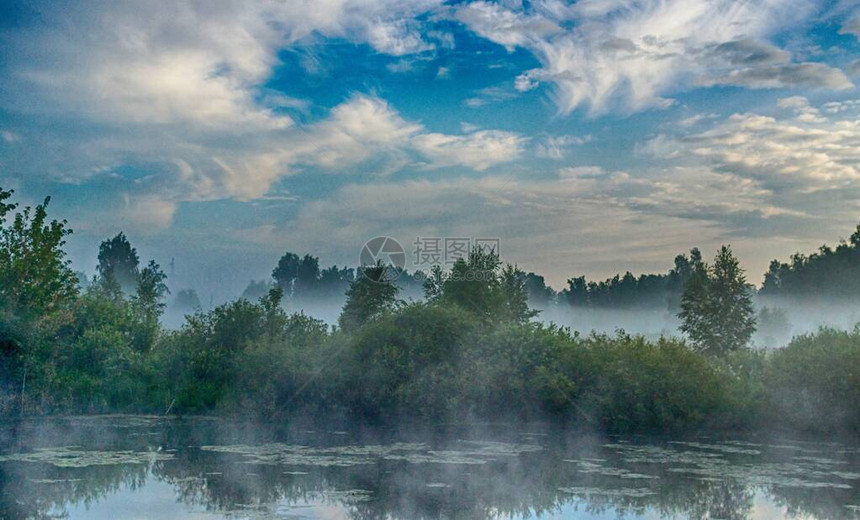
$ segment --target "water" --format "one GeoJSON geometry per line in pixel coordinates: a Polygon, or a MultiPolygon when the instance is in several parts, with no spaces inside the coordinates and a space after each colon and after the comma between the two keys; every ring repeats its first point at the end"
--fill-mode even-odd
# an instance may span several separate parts
{"type": "Polygon", "coordinates": [[[699,438],[678,440],[606,437],[557,432],[515,431],[505,427],[455,428],[444,432],[350,431],[292,426],[278,428],[205,418],[179,420],[137,416],[104,416],[42,420],[0,425],[0,518],[193,519],[230,518],[283,519],[448,518],[758,518],[860,518],[860,449],[857,445],[756,439],[734,440],[699,438]]]}

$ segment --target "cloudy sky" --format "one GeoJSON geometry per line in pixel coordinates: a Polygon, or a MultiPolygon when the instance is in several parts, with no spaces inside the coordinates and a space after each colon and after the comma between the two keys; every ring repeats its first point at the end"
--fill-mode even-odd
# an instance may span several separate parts
{"type": "Polygon", "coordinates": [[[371,237],[388,234],[410,247],[417,237],[500,237],[504,259],[544,274],[559,289],[570,275],[601,277],[620,271],[667,271],[675,254],[699,245],[709,256],[720,243],[731,243],[757,283],[770,260],[846,238],[860,219],[860,1],[770,0],[503,0],[498,2],[421,0],[123,1],[4,2],[0,7],[0,186],[16,189],[19,200],[30,204],[52,194],[53,214],[67,218],[75,233],[68,246],[77,269],[93,272],[98,241],[123,229],[144,257],[175,264],[177,281],[221,298],[241,290],[250,278],[265,278],[284,250],[320,255],[322,264],[357,264],[360,246],[371,237]]]}

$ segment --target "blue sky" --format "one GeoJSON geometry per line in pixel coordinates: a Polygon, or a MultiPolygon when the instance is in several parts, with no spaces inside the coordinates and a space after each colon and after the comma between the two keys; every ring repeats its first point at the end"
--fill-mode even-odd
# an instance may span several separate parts
{"type": "Polygon", "coordinates": [[[75,233],[68,246],[77,269],[93,272],[98,241],[124,230],[145,258],[176,262],[175,286],[191,285],[220,300],[239,292],[249,279],[266,277],[284,250],[319,255],[323,264],[355,265],[361,245],[373,236],[390,235],[409,245],[419,236],[500,237],[504,259],[544,274],[559,289],[570,276],[603,277],[619,271],[666,271],[675,254],[699,245],[709,256],[720,243],[731,243],[757,283],[769,260],[848,236],[860,219],[860,102],[858,98],[860,2],[796,0],[627,0],[444,2],[436,0],[92,1],[10,2],[0,5],[0,186],[15,188],[19,200],[32,204],[50,193],[55,215],[67,218],[75,233]]]}

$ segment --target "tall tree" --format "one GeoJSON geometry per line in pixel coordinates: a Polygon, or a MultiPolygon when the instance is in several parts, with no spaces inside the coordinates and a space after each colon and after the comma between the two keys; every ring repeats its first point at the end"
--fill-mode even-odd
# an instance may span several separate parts
{"type": "MultiPolygon", "coordinates": [[[[525,322],[539,314],[539,311],[533,310],[529,307],[529,295],[527,283],[528,279],[525,272],[510,264],[503,267],[499,276],[499,290],[501,302],[501,318],[507,321],[525,322]]],[[[540,281],[543,282],[542,276],[540,281]]]]}
{"type": "Polygon", "coordinates": [[[172,307],[180,311],[195,311],[202,308],[201,302],[198,293],[193,289],[183,289],[178,291],[175,298],[172,307]]]}
{"type": "Polygon", "coordinates": [[[686,333],[698,348],[712,354],[721,354],[745,347],[754,333],[756,326],[755,314],[751,298],[751,288],[747,283],[744,273],[729,246],[722,246],[718,252],[711,267],[703,262],[697,263],[686,285],[682,299],[680,317],[682,321],[681,330],[686,333]]]}
{"type": "Polygon", "coordinates": [[[551,287],[547,286],[544,277],[531,272],[522,275],[528,296],[528,303],[537,308],[544,309],[554,302],[556,297],[556,293],[551,287]]]}
{"type": "Polygon", "coordinates": [[[119,288],[124,294],[132,294],[138,285],[139,269],[139,258],[135,249],[131,245],[124,234],[120,232],[116,236],[101,243],[99,248],[97,269],[101,284],[107,288],[119,288]]]}
{"type": "Polygon", "coordinates": [[[65,238],[72,233],[66,226],[66,221],[48,220],[47,213],[50,197],[34,208],[28,207],[17,213],[8,225],[4,217],[16,208],[16,204],[6,203],[13,192],[0,189],[0,304],[4,304],[14,313],[37,316],[52,312],[75,297],[78,291],[78,281],[63,250],[65,238]]]}
{"type": "Polygon", "coordinates": [[[439,268],[434,268],[424,283],[424,293],[428,302],[446,305],[455,305],[464,309],[485,321],[510,321],[525,322],[538,313],[529,308],[529,294],[527,288],[528,277],[524,272],[512,265],[503,265],[496,251],[474,247],[466,258],[458,259],[453,265],[449,273],[445,273],[439,268]]]}
{"type": "Polygon", "coordinates": [[[299,256],[290,252],[286,252],[279,260],[277,265],[273,271],[272,276],[276,284],[283,289],[284,296],[292,297],[296,278],[297,280],[301,260],[299,256]]]}
{"type": "Polygon", "coordinates": [[[136,292],[131,299],[132,304],[137,316],[138,328],[133,338],[133,343],[136,348],[141,351],[149,350],[154,345],[160,329],[159,324],[159,319],[165,307],[164,298],[170,292],[165,282],[167,276],[155,261],[151,260],[145,268],[139,274],[136,292]]]}
{"type": "Polygon", "coordinates": [[[294,290],[294,295],[302,297],[314,297],[320,277],[319,258],[306,254],[301,260],[298,266],[294,290]]]}
{"type": "Polygon", "coordinates": [[[386,274],[389,267],[378,261],[375,266],[364,267],[346,291],[346,302],[338,321],[341,329],[347,332],[354,331],[370,321],[374,320],[396,308],[399,288],[389,281],[386,274]]]}

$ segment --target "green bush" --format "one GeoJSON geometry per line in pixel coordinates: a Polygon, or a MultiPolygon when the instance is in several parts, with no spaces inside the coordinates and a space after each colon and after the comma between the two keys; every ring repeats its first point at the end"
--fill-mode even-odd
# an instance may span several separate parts
{"type": "Polygon", "coordinates": [[[824,327],[815,334],[807,334],[796,337],[784,348],[774,352],[767,367],[765,381],[773,408],[773,417],[787,426],[822,431],[847,430],[855,433],[860,431],[860,330],[842,331],[824,327]]]}
{"type": "Polygon", "coordinates": [[[621,332],[617,336],[593,335],[582,340],[581,346],[586,352],[580,377],[582,386],[581,412],[603,429],[615,432],[640,432],[677,430],[701,427],[718,418],[723,411],[722,407],[726,397],[726,380],[721,377],[705,356],[692,350],[682,341],[674,339],[660,339],[653,343],[640,336],[630,336],[621,332]]]}

